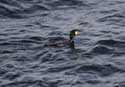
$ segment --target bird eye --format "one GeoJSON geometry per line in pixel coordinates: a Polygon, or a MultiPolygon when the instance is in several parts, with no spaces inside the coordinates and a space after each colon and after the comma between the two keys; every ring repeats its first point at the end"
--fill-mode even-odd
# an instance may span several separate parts
{"type": "Polygon", "coordinates": [[[80,33],[81,32],[77,31],[76,30],[75,35],[79,35],[80,33]]]}

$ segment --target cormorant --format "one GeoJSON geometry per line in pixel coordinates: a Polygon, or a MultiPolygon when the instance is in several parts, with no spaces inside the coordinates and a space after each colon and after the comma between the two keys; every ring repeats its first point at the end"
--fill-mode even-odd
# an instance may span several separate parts
{"type": "MultiPolygon", "coordinates": [[[[59,42],[58,41],[55,41],[55,43],[49,43],[49,44],[46,44],[46,46],[54,46],[54,47],[64,47],[64,46],[69,46],[69,47],[74,48],[76,46],[74,45],[74,38],[75,36],[80,34],[80,30],[77,29],[74,29],[70,31],[70,34],[69,34],[69,40],[64,40],[64,38],[60,38],[60,37],[58,38],[58,37],[55,39],[52,40],[54,42],[53,40],[59,40],[59,42]],[[62,42],[61,39],[62,39],[62,42]],[[64,41],[63,41],[64,40],[64,41]]],[[[51,38],[50,41],[51,41],[51,38]]]]}

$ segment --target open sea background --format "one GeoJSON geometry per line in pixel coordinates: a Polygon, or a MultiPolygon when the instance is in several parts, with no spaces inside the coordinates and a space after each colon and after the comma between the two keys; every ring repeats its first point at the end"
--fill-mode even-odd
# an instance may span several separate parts
{"type": "Polygon", "coordinates": [[[0,87],[125,87],[125,0],[0,0],[0,87]],[[62,37],[68,39],[70,29],[71,30],[75,28],[81,29],[81,34],[75,38],[76,49],[71,49],[67,47],[45,47],[45,44],[50,40],[56,37],[58,41],[62,37]]]}

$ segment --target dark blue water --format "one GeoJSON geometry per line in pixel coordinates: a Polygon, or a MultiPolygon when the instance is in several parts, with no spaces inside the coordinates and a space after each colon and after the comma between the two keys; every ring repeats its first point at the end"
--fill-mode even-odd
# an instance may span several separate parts
{"type": "Polygon", "coordinates": [[[125,0],[0,0],[0,87],[125,87],[125,0]],[[68,47],[46,47],[45,45],[50,40],[56,37],[57,41],[61,39],[69,39],[69,31],[76,28],[81,30],[81,34],[75,38],[75,49],[71,49],[68,47]]]}

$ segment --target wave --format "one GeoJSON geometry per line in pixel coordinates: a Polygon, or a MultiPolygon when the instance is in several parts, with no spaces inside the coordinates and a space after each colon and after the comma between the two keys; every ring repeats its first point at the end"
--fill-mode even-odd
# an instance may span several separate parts
{"type": "Polygon", "coordinates": [[[111,46],[119,44],[125,44],[125,42],[121,41],[113,40],[114,39],[111,39],[107,40],[100,40],[95,44],[107,45],[107,46],[111,46]]]}
{"type": "Polygon", "coordinates": [[[124,11],[120,11],[122,12],[118,12],[110,15],[107,15],[97,20],[99,21],[96,22],[107,22],[108,25],[113,25],[124,26],[124,25],[125,12],[124,11]]]}
{"type": "Polygon", "coordinates": [[[36,80],[32,81],[34,80],[31,80],[27,81],[18,81],[10,83],[3,85],[0,86],[1,87],[24,87],[25,85],[25,87],[33,85],[31,86],[36,87],[34,86],[42,87],[53,87],[51,86],[55,87],[55,85],[51,82],[45,82],[41,80],[36,80]]]}
{"type": "Polygon", "coordinates": [[[31,14],[39,10],[43,10],[41,11],[46,10],[48,10],[48,7],[45,5],[41,3],[42,4],[36,3],[38,2],[28,1],[24,1],[10,0],[12,1],[8,0],[0,0],[0,17],[3,18],[24,18],[28,16],[25,14],[31,14]]]}
{"type": "Polygon", "coordinates": [[[69,0],[64,0],[48,1],[39,1],[29,0],[31,1],[25,0],[27,1],[21,0],[22,1],[14,0],[9,1],[11,0],[0,0],[0,17],[3,18],[23,18],[28,17],[32,14],[33,14],[37,11],[43,11],[41,12],[46,11],[53,9],[60,8],[58,7],[65,6],[63,7],[68,6],[68,7],[72,6],[70,7],[75,6],[82,6],[87,5],[82,2],[84,1],[77,0],[73,0],[67,1],[69,0]]]}
{"type": "Polygon", "coordinates": [[[75,70],[77,73],[87,72],[90,73],[94,73],[94,72],[100,75],[101,76],[108,76],[113,74],[117,72],[124,72],[124,70],[120,69],[117,67],[110,64],[102,65],[96,65],[90,64],[92,65],[84,65],[78,66],[80,67],[75,70]]]}
{"type": "Polygon", "coordinates": [[[111,39],[107,39],[105,40],[100,40],[96,42],[96,46],[91,49],[91,53],[94,54],[110,54],[119,55],[123,55],[125,52],[124,53],[125,48],[124,50],[125,44],[125,42],[124,41],[120,41],[111,39]]]}
{"type": "Polygon", "coordinates": [[[95,46],[93,49],[92,47],[91,54],[97,54],[95,55],[100,54],[109,54],[113,53],[113,49],[106,46],[105,46],[97,45],[99,46],[95,46]]]}

